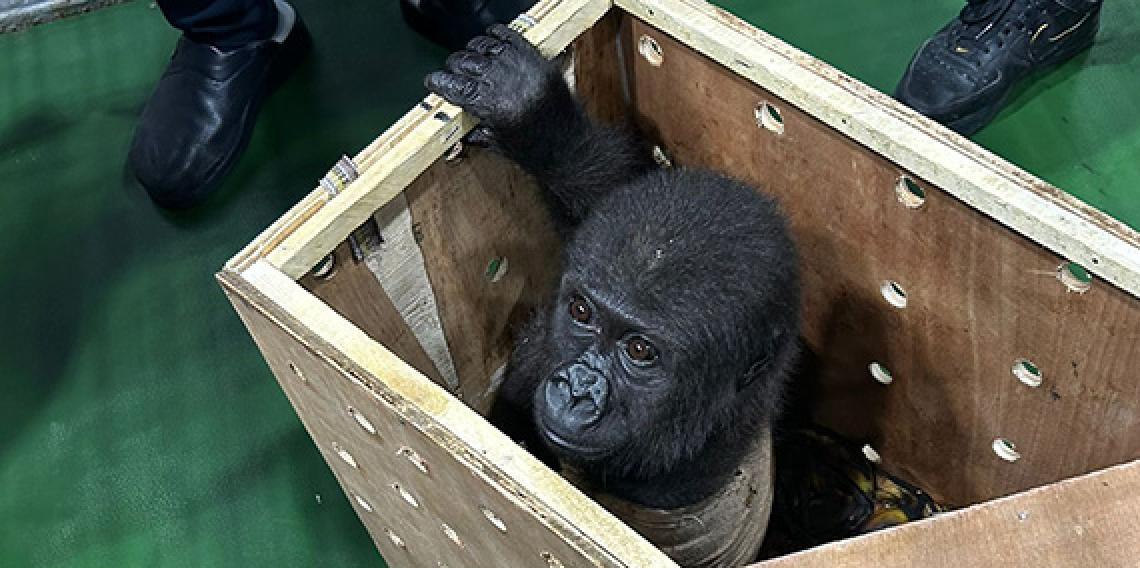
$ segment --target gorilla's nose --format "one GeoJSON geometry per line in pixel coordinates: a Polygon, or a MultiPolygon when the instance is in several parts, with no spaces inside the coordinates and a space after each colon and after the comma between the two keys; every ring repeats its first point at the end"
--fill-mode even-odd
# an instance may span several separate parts
{"type": "Polygon", "coordinates": [[[570,366],[565,373],[565,378],[570,387],[571,395],[576,399],[591,398],[600,408],[608,389],[605,378],[599,371],[589,366],[580,363],[570,366]]]}

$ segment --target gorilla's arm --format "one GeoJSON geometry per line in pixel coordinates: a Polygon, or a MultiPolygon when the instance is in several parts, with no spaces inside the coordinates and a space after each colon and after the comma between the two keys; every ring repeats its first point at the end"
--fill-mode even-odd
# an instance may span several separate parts
{"type": "Polygon", "coordinates": [[[465,50],[451,54],[446,63],[446,70],[432,73],[424,80],[428,88],[479,118],[482,122],[470,136],[469,140],[491,146],[519,164],[544,187],[555,219],[564,230],[574,227],[585,218],[595,202],[609,190],[634,178],[654,167],[650,155],[625,131],[603,127],[591,121],[572,95],[554,63],[545,59],[523,36],[505,26],[497,25],[488,30],[490,35],[474,38],[465,50]]]}

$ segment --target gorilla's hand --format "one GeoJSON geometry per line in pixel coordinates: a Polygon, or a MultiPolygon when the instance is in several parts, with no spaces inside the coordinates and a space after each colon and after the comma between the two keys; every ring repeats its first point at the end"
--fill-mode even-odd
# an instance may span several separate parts
{"type": "Polygon", "coordinates": [[[481,120],[481,127],[471,134],[475,142],[489,135],[496,138],[512,129],[522,128],[549,101],[566,97],[550,97],[552,91],[567,90],[556,65],[545,59],[533,45],[520,34],[504,25],[498,24],[488,30],[489,35],[476,37],[469,42],[464,50],[453,53],[446,61],[444,70],[431,73],[425,79],[425,86],[445,99],[469,112],[481,120]]]}

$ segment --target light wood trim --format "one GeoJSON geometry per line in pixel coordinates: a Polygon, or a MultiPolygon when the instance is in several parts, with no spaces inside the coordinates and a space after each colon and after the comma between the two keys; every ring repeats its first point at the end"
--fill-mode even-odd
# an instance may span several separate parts
{"type": "Polygon", "coordinates": [[[254,263],[239,274],[224,270],[218,277],[229,293],[237,294],[268,316],[303,323],[305,334],[321,345],[308,346],[336,364],[351,364],[362,372],[348,373],[371,389],[382,391],[407,419],[458,458],[476,462],[471,466],[473,471],[494,471],[495,482],[535,509],[536,516],[575,545],[593,551],[593,556],[608,556],[606,565],[635,567],[650,566],[670,567],[677,566],[655,547],[508,438],[474,411],[379,344],[302,287],[290,277],[263,259],[254,263]],[[242,292],[247,287],[257,294],[242,292]]]}
{"type": "Polygon", "coordinates": [[[615,4],[767,90],[793,104],[839,132],[891,160],[1035,242],[1077,263],[1131,294],[1140,298],[1140,234],[1090,206],[841,72],[724,11],[699,0],[616,0],[615,4]]]}
{"type": "Polygon", "coordinates": [[[1140,460],[922,521],[853,539],[833,543],[797,554],[753,565],[757,568],[860,568],[868,566],[879,568],[951,568],[997,566],[1031,566],[1035,568],[1136,568],[1140,557],[1140,460]]]}
{"type": "MultiPolygon", "coordinates": [[[[421,104],[414,108],[354,159],[361,175],[331,200],[318,188],[264,232],[225,266],[230,269],[242,270],[260,258],[265,258],[292,278],[299,278],[375,211],[394,197],[476,124],[475,119],[435,95],[428,95],[421,104]]],[[[527,11],[537,23],[524,33],[547,56],[555,55],[588,29],[612,7],[610,0],[543,0],[527,11]]]]}

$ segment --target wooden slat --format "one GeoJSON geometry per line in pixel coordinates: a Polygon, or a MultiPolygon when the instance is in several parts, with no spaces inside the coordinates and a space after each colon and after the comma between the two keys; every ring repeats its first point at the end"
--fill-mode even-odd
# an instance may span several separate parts
{"type": "Polygon", "coordinates": [[[263,259],[240,273],[225,271],[217,276],[277,378],[385,558],[394,566],[493,566],[675,566],[662,553],[503,435],[468,407],[408,365],[263,259]],[[505,533],[489,520],[482,508],[490,509],[506,528],[505,533]],[[442,527],[446,523],[465,545],[459,547],[442,527]],[[386,531],[392,530],[405,546],[396,546],[386,531]],[[392,483],[403,489],[416,504],[412,504],[392,483]]]}
{"type": "Polygon", "coordinates": [[[699,0],[617,0],[615,4],[797,107],[838,132],[884,156],[924,178],[965,203],[1062,256],[1079,263],[1134,296],[1140,297],[1140,234],[1117,221],[873,89],[718,8],[699,0]]]}
{"type": "Polygon", "coordinates": [[[753,565],[757,568],[915,568],[946,568],[1016,566],[1039,568],[1134,568],[1140,565],[1140,461],[1127,464],[934,518],[753,565]]]}
{"type": "Polygon", "coordinates": [[[955,505],[971,504],[1140,457],[1140,319],[1140,301],[1098,280],[1086,294],[1070,293],[1055,275],[1062,260],[925,182],[926,204],[916,210],[903,207],[894,193],[898,176],[906,171],[805,113],[647,25],[636,22],[625,42],[648,34],[660,44],[665,57],[660,67],[634,57],[632,87],[635,111],[681,164],[709,167],[749,181],[778,197],[791,219],[803,266],[805,337],[820,359],[818,391],[813,392],[816,419],[846,434],[869,440],[894,470],[955,505]],[[775,104],[782,112],[785,132],[780,136],[757,125],[753,110],[762,100],[775,104]],[[1018,358],[1028,358],[1040,368],[1045,382],[1036,389],[1022,384],[1010,371],[1018,358]],[[908,307],[899,310],[886,303],[880,288],[885,280],[899,281],[908,295],[908,307]],[[1015,464],[1001,460],[991,448],[999,436],[1014,441],[1022,457],[1015,464]],[[867,366],[879,361],[894,374],[894,383],[885,387],[872,379],[867,366]]]}

